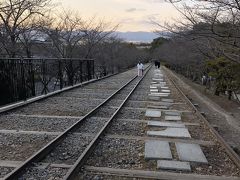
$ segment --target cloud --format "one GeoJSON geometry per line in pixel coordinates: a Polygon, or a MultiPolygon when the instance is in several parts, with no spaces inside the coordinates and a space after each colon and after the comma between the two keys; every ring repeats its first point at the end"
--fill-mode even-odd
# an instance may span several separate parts
{"type": "Polygon", "coordinates": [[[145,11],[147,10],[142,8],[142,9],[133,8],[130,8],[125,10],[127,12],[132,12],[141,11],[145,11]]]}
{"type": "Polygon", "coordinates": [[[128,23],[132,23],[136,21],[134,18],[124,18],[120,20],[120,23],[124,23],[124,24],[128,23]]]}
{"type": "Polygon", "coordinates": [[[136,8],[130,8],[125,10],[127,12],[133,12],[137,10],[136,8]]]}

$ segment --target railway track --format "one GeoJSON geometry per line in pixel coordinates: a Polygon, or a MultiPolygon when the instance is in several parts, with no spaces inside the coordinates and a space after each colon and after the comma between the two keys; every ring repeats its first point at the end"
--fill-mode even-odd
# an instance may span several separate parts
{"type": "MultiPolygon", "coordinates": [[[[130,79],[130,80],[95,108],[85,115],[75,123],[56,138],[32,156],[27,160],[19,167],[14,170],[8,175],[3,179],[17,179],[21,178],[25,179],[32,178],[38,178],[31,173],[40,169],[41,172],[41,168],[35,168],[39,165],[48,164],[47,166],[51,166],[50,164],[71,164],[72,166],[68,171],[64,168],[62,168],[61,172],[65,171],[68,173],[63,177],[66,179],[73,176],[75,172],[79,169],[84,161],[87,155],[97,142],[100,137],[103,133],[108,125],[115,116],[132,93],[141,80],[136,76],[130,79]],[[121,95],[123,99],[119,107],[113,108],[109,107],[108,103],[111,103],[112,99],[118,95],[121,95]],[[92,136],[88,137],[84,137],[81,133],[81,128],[87,125],[89,129],[94,129],[92,136]],[[100,117],[106,118],[101,120],[104,122],[99,123],[97,129],[94,123],[92,126],[91,121],[95,116],[100,117]],[[58,158],[60,154],[65,154],[72,157],[66,161],[66,158],[58,158]],[[82,154],[81,156],[78,154],[82,154]],[[108,109],[108,111],[105,110],[108,109]]],[[[105,87],[101,84],[98,88],[105,87]]]]}
{"type": "Polygon", "coordinates": [[[0,142],[1,146],[0,155],[0,179],[28,158],[38,150],[51,141],[62,132],[72,125],[89,112],[114,93],[130,79],[134,78],[136,75],[136,70],[132,68],[132,70],[97,80],[88,82],[71,88],[67,88],[63,91],[31,100],[23,103],[22,102],[9,106],[6,108],[0,108],[0,142]]]}
{"type": "Polygon", "coordinates": [[[8,179],[15,179],[19,177],[23,179],[117,179],[165,179],[188,180],[192,179],[213,180],[237,180],[240,176],[239,161],[230,148],[224,145],[216,134],[186,97],[176,84],[168,71],[164,69],[159,71],[152,68],[141,81],[134,79],[101,107],[89,116],[86,112],[100,105],[108,96],[103,95],[114,93],[118,88],[110,86],[107,82],[96,85],[92,84],[82,89],[78,89],[64,93],[60,96],[44,100],[43,104],[47,102],[52,105],[44,108],[37,109],[37,105],[20,109],[8,114],[10,121],[17,124],[2,124],[6,127],[9,127],[7,131],[0,130],[0,134],[8,134],[33,135],[49,140],[62,135],[67,123],[71,125],[86,117],[77,128],[73,128],[74,132],[68,134],[66,139],[61,141],[49,152],[31,162],[24,167],[24,171],[18,170],[23,161],[13,161],[14,165],[8,167],[17,168],[8,175],[8,179]],[[67,107],[71,106],[76,107],[59,111],[50,106],[61,103],[61,98],[67,107]],[[35,118],[46,119],[35,123],[34,127],[28,126],[26,122],[33,122],[35,118]],[[78,106],[79,100],[90,107],[86,109],[78,106]],[[151,142],[159,154],[151,154],[151,142]],[[11,116],[18,117],[18,121],[11,120],[11,116]],[[183,145],[188,154],[184,157],[183,145]],[[168,157],[161,157],[168,151],[168,157]],[[31,119],[33,120],[26,121],[26,117],[31,119]],[[72,105],[67,103],[73,101],[72,105]],[[79,97],[79,92],[83,92],[79,97]],[[201,156],[196,156],[200,152],[201,156]],[[15,171],[17,176],[13,176],[15,171]]]}

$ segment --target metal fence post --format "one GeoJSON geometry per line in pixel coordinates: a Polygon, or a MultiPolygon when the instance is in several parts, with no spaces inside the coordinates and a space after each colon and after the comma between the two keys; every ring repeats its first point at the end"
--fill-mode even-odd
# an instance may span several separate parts
{"type": "Polygon", "coordinates": [[[94,64],[94,60],[91,61],[92,67],[92,78],[95,78],[95,71],[94,64]]]}
{"type": "Polygon", "coordinates": [[[21,84],[19,85],[20,89],[20,94],[19,92],[20,99],[26,100],[27,98],[27,90],[26,86],[25,71],[24,66],[25,64],[23,59],[22,59],[19,61],[20,65],[20,70],[19,74],[20,72],[21,84]]]}
{"type": "Polygon", "coordinates": [[[35,85],[35,76],[33,64],[31,59],[30,58],[28,63],[29,69],[29,74],[28,72],[29,76],[29,78],[30,80],[29,79],[31,90],[31,94],[33,97],[36,96],[35,85]]]}
{"type": "Polygon", "coordinates": [[[60,59],[58,62],[59,74],[60,88],[61,90],[63,87],[63,77],[62,66],[62,62],[60,59]]]}

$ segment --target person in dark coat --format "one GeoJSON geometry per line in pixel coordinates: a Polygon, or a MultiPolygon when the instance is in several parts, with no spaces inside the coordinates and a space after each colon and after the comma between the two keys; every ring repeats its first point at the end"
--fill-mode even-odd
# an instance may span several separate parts
{"type": "Polygon", "coordinates": [[[156,69],[158,67],[158,63],[156,59],[154,62],[155,66],[156,69]]]}
{"type": "Polygon", "coordinates": [[[158,68],[160,68],[160,61],[158,61],[158,68]]]}

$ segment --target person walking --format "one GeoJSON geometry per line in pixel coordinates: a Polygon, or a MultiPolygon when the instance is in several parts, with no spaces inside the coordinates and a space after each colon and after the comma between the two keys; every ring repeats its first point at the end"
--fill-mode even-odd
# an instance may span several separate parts
{"type": "Polygon", "coordinates": [[[160,66],[160,60],[158,60],[157,63],[157,67],[159,70],[160,66]]]}
{"type": "Polygon", "coordinates": [[[143,69],[144,67],[142,63],[140,61],[137,65],[138,72],[138,76],[142,76],[143,74],[143,69]]]}
{"type": "Polygon", "coordinates": [[[156,60],[154,62],[156,70],[158,67],[158,61],[156,60]]]}

